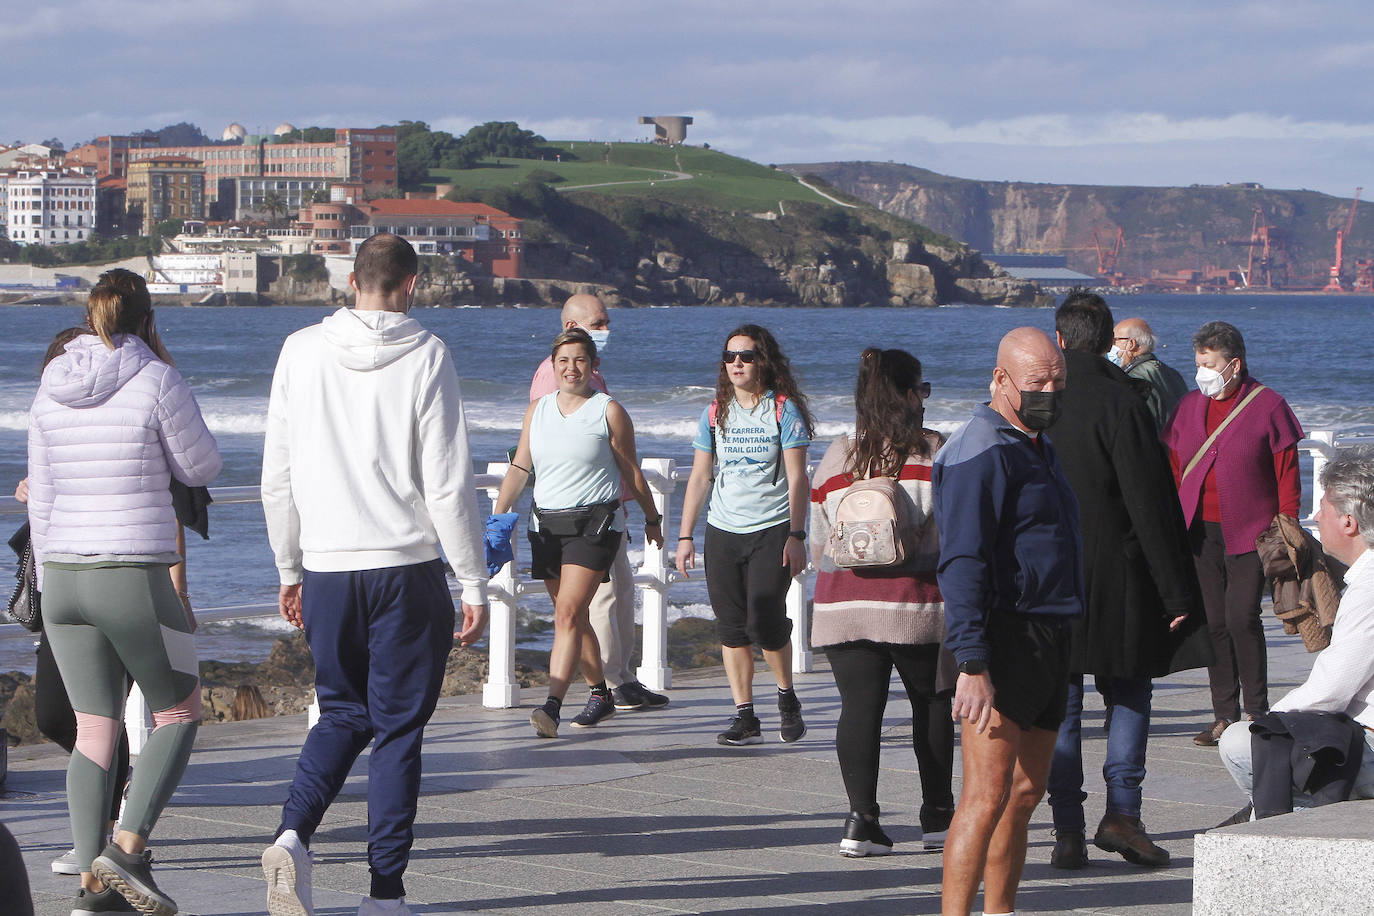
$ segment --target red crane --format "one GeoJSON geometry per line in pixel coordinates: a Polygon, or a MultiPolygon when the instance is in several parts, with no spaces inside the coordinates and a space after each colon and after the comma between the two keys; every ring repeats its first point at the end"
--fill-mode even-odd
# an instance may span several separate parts
{"type": "Polygon", "coordinates": [[[1122,228],[1118,227],[1112,248],[1104,250],[1096,229],[1094,227],[1092,234],[1098,257],[1098,264],[1099,276],[1106,278],[1112,278],[1115,274],[1120,253],[1124,245],[1124,232],[1122,228]]]}
{"type": "Polygon", "coordinates": [[[1343,285],[1341,277],[1343,265],[1343,250],[1344,240],[1352,231],[1355,214],[1362,188],[1357,188],[1350,209],[1347,223],[1344,229],[1337,231],[1334,262],[1330,269],[1330,277],[1327,285],[1322,289],[1326,292],[1344,292],[1348,289],[1343,285]]]}

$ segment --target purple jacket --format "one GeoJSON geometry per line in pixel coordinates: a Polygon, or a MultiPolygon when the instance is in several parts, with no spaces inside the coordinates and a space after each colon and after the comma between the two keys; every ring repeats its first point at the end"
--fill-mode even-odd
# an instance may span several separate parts
{"type": "MultiPolygon", "coordinates": [[[[1229,555],[1253,552],[1255,540],[1270,524],[1280,507],[1274,468],[1274,455],[1298,443],[1305,434],[1285,400],[1271,389],[1260,393],[1224,430],[1190,474],[1179,485],[1179,496],[1185,518],[1191,526],[1200,512],[1202,486],[1210,468],[1215,464],[1222,533],[1229,555]]],[[[1161,437],[1175,456],[1180,474],[1207,438],[1206,421],[1208,398],[1195,389],[1184,396],[1161,437]]],[[[1233,398],[1242,399],[1261,383],[1247,375],[1233,398]]]]}

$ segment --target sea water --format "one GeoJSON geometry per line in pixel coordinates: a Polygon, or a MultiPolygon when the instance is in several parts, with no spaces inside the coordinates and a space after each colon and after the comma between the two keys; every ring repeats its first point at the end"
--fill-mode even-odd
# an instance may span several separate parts
{"type": "MultiPolygon", "coordinates": [[[[615,310],[601,367],[609,386],[634,419],[639,455],[691,461],[691,439],[714,390],[720,351],[731,329],[752,322],[770,328],[788,355],[818,423],[812,459],[818,459],[828,441],[852,428],[852,393],[859,353],[867,346],[901,347],[917,355],[932,386],[926,423],[948,434],[986,397],[998,340],[1009,329],[1027,324],[1053,332],[1053,310],[955,305],[931,309],[791,309],[689,307],[615,310]]],[[[1192,379],[1191,334],[1208,319],[1229,320],[1244,333],[1251,373],[1287,398],[1305,428],[1374,434],[1374,401],[1366,365],[1374,327],[1374,296],[1201,295],[1125,296],[1110,300],[1117,319],[1139,315],[1149,321],[1160,340],[1159,357],[1192,379]]],[[[158,329],[196,397],[225,458],[216,486],[257,486],[271,377],[283,338],[322,319],[330,310],[310,307],[168,308],[157,310],[158,329]]],[[[518,438],[532,374],[559,328],[557,311],[545,309],[418,309],[411,314],[451,347],[465,398],[473,459],[478,470],[505,457],[518,438]]],[[[188,540],[189,585],[195,605],[202,610],[275,604],[277,581],[258,504],[211,507],[211,540],[188,540]]],[[[80,307],[4,307],[0,313],[0,494],[8,494],[25,473],[27,412],[36,388],[40,357],[56,331],[85,321],[80,307]]],[[[208,622],[197,636],[202,658],[261,660],[273,639],[289,630],[277,617],[208,622]]],[[[669,591],[673,616],[710,614],[699,574],[669,591]]],[[[0,641],[0,670],[33,670],[30,645],[12,634],[0,641]]],[[[530,614],[548,615],[548,600],[533,592],[520,600],[530,614]]],[[[669,539],[674,541],[682,488],[675,494],[669,539]]]]}

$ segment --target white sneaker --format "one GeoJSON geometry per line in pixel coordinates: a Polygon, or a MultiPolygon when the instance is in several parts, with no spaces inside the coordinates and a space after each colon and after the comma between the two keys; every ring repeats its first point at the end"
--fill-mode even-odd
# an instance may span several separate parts
{"type": "Polygon", "coordinates": [[[372,897],[367,897],[362,902],[358,910],[358,916],[410,916],[411,912],[407,906],[404,898],[380,900],[372,897]]]}
{"type": "Polygon", "coordinates": [[[311,872],[313,856],[302,843],[294,830],[287,830],[262,854],[262,866],[267,882],[267,909],[270,916],[314,916],[311,889],[311,872]]]}
{"type": "Polygon", "coordinates": [[[81,870],[76,861],[76,851],[74,848],[51,861],[51,871],[56,874],[62,875],[75,876],[80,874],[81,870]]]}

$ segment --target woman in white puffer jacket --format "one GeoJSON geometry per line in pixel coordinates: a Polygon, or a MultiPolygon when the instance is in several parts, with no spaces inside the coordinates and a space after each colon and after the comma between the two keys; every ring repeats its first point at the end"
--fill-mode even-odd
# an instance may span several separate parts
{"type": "Polygon", "coordinates": [[[144,342],[156,339],[150,298],[144,280],[127,270],[104,273],[89,297],[87,321],[94,334],[77,338],[46,368],[29,417],[29,518],[43,601],[44,628],[77,716],[77,743],[68,768],[69,807],[82,886],[72,913],[111,911],[114,896],[122,896],[141,913],[172,916],[177,905],[153,883],[146,848],[148,835],[183,774],[200,719],[198,664],[188,615],[170,579],[169,568],[179,562],[176,520],[168,487],[172,476],[190,486],[208,485],[222,467],[218,448],[184,379],[144,342]],[[153,711],[155,728],[139,760],[115,840],[100,852],[113,790],[112,764],[125,696],[126,670],[138,684],[153,711]]]}

